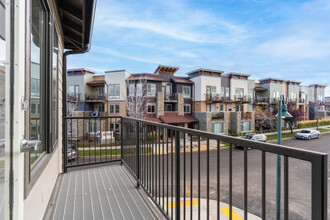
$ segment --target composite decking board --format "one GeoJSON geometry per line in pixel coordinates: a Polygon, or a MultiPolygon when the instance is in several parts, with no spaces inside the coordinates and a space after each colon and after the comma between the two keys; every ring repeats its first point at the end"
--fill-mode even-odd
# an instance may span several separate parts
{"type": "Polygon", "coordinates": [[[65,174],[60,185],[59,194],[53,215],[53,219],[80,219],[84,220],[95,219],[155,219],[156,217],[138,191],[121,166],[113,166],[103,167],[70,172],[65,174]]]}

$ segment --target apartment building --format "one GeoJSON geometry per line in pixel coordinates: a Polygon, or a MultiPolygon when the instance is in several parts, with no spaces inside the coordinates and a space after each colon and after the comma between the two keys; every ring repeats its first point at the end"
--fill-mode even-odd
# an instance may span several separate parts
{"type": "Polygon", "coordinates": [[[225,75],[223,71],[201,68],[187,73],[190,80],[194,82],[194,98],[193,103],[194,115],[199,121],[199,129],[202,130],[222,134],[232,133],[237,134],[254,131],[254,113],[252,103],[254,85],[254,81],[248,79],[251,75],[230,72],[225,75]]]}
{"type": "Polygon", "coordinates": [[[142,118],[146,120],[171,124],[191,128],[196,128],[198,121],[192,114],[192,101],[193,95],[192,91],[193,85],[192,81],[185,77],[179,77],[173,76],[178,69],[177,67],[165,66],[159,65],[153,74],[147,73],[133,74],[126,79],[128,96],[127,111],[128,116],[133,117],[142,118]]]}
{"type": "Polygon", "coordinates": [[[308,107],[308,111],[309,119],[314,120],[312,119],[321,118],[330,118],[330,115],[328,111],[327,113],[327,109],[329,109],[330,103],[326,100],[325,95],[325,91],[326,85],[312,84],[314,85],[305,86],[301,86],[300,89],[301,96],[305,99],[308,107]]]}

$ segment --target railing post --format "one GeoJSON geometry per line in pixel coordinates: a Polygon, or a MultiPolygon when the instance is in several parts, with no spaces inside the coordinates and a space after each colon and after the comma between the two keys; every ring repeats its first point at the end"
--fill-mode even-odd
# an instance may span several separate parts
{"type": "Polygon", "coordinates": [[[139,161],[140,157],[139,158],[140,154],[140,134],[139,123],[140,122],[136,121],[136,168],[137,184],[137,188],[139,188],[140,184],[139,186],[140,176],[140,169],[139,164],[140,166],[140,159],[139,161]]]}
{"type": "Polygon", "coordinates": [[[176,220],[180,220],[180,131],[176,131],[175,134],[175,153],[176,157],[175,170],[176,179],[175,188],[176,189],[175,194],[175,203],[176,201],[175,212],[176,220]]]}
{"type": "Polygon", "coordinates": [[[124,132],[123,123],[123,117],[121,117],[121,129],[120,127],[121,131],[120,129],[121,143],[121,166],[123,163],[123,130],[124,132]]]}
{"type": "Polygon", "coordinates": [[[322,155],[324,156],[320,157],[312,162],[312,203],[311,201],[312,207],[312,220],[326,220],[327,218],[327,194],[328,196],[327,189],[327,180],[328,182],[327,173],[327,155],[322,155]]]}

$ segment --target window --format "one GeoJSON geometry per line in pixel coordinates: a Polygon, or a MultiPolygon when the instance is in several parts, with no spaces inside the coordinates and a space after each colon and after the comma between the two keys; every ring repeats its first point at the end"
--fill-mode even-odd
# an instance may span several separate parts
{"type": "Polygon", "coordinates": [[[148,103],[147,106],[147,113],[155,113],[156,111],[156,104],[152,103],[148,103]]]}
{"type": "Polygon", "coordinates": [[[184,104],[184,113],[191,113],[191,105],[189,104],[184,104]]]}
{"type": "Polygon", "coordinates": [[[52,57],[53,61],[52,63],[51,82],[51,86],[50,84],[51,90],[51,118],[50,122],[51,130],[50,128],[51,142],[51,146],[53,149],[56,143],[57,145],[58,135],[58,49],[58,36],[54,25],[53,38],[53,52],[52,57]]]}
{"type": "Polygon", "coordinates": [[[253,96],[253,90],[248,90],[248,95],[252,100],[253,96]]]}
{"type": "Polygon", "coordinates": [[[220,104],[220,111],[224,111],[224,104],[220,104]]]}
{"type": "Polygon", "coordinates": [[[120,104],[109,104],[109,114],[120,114],[120,104]]]}
{"type": "Polygon", "coordinates": [[[207,104],[206,108],[207,106],[207,112],[217,113],[216,112],[216,104],[207,104]]]}
{"type": "Polygon", "coordinates": [[[232,106],[233,108],[232,104],[228,104],[228,111],[232,112],[230,111],[232,111],[232,106]]]}
{"type": "Polygon", "coordinates": [[[45,45],[53,45],[49,42],[46,42],[46,30],[45,26],[46,22],[46,12],[40,0],[33,0],[31,10],[31,30],[31,54],[30,83],[31,90],[29,95],[31,100],[30,106],[33,108],[30,108],[30,140],[40,139],[41,143],[38,147],[38,149],[30,153],[30,160],[31,168],[40,157],[46,153],[48,140],[48,132],[49,130],[46,121],[50,121],[52,114],[45,110],[50,108],[52,102],[51,91],[51,85],[48,87],[50,83],[46,82],[46,77],[48,73],[51,77],[49,78],[52,80],[51,68],[46,66],[46,64],[52,61],[47,59],[46,53],[51,54],[51,47],[45,45]],[[45,91],[50,90],[50,94],[45,91]],[[31,103],[34,103],[34,107],[32,107],[31,103]],[[38,111],[38,105],[39,107],[41,111],[38,111]],[[49,97],[45,97],[47,93],[49,97]]]}
{"type": "Polygon", "coordinates": [[[79,98],[79,85],[71,85],[73,86],[69,86],[69,94],[70,96],[74,96],[75,98],[79,98]]]}
{"type": "Polygon", "coordinates": [[[135,94],[135,84],[129,84],[129,96],[134,96],[135,94]]]}
{"type": "Polygon", "coordinates": [[[221,97],[224,97],[225,95],[225,88],[223,87],[221,87],[221,97]]]}
{"type": "Polygon", "coordinates": [[[104,95],[104,87],[98,87],[98,95],[104,95]]]}
{"type": "Polygon", "coordinates": [[[249,104],[248,107],[247,111],[250,112],[252,112],[254,107],[254,105],[253,104],[249,104]]]}
{"type": "Polygon", "coordinates": [[[39,103],[33,102],[31,102],[30,111],[31,115],[38,115],[40,111],[39,107],[39,103]]]}
{"type": "Polygon", "coordinates": [[[172,104],[166,104],[165,107],[165,111],[173,111],[173,107],[172,104]]]}
{"type": "Polygon", "coordinates": [[[120,84],[109,84],[109,96],[112,98],[119,98],[120,94],[120,84]]]}
{"type": "Polygon", "coordinates": [[[243,105],[237,104],[236,104],[236,110],[235,108],[236,112],[243,112],[243,105]]]}
{"type": "Polygon", "coordinates": [[[142,83],[138,83],[136,86],[136,96],[142,97],[143,95],[143,84],[142,83]]]}
{"type": "Polygon", "coordinates": [[[251,131],[251,122],[249,121],[245,122],[241,122],[241,131],[243,132],[247,132],[251,131]]]}
{"type": "Polygon", "coordinates": [[[244,89],[242,88],[235,88],[235,96],[237,97],[241,97],[239,98],[244,97],[244,89]]]}
{"type": "Polygon", "coordinates": [[[216,86],[208,86],[207,85],[206,90],[207,99],[209,99],[216,94],[216,86]]]}
{"type": "Polygon", "coordinates": [[[183,94],[185,98],[190,98],[191,96],[191,87],[189,86],[183,86],[183,94]]]}
{"type": "Polygon", "coordinates": [[[110,131],[120,132],[119,131],[120,127],[120,123],[118,122],[110,122],[109,125],[110,131]]]}
{"type": "Polygon", "coordinates": [[[155,96],[156,94],[156,84],[152,84],[148,83],[147,86],[147,96],[155,96]]]}
{"type": "Polygon", "coordinates": [[[93,121],[89,121],[87,125],[88,134],[89,133],[96,133],[96,130],[97,124],[95,120],[93,121]]]}
{"type": "Polygon", "coordinates": [[[226,87],[226,95],[224,96],[229,97],[229,87],[226,87]]]}
{"type": "Polygon", "coordinates": [[[213,123],[212,126],[212,132],[218,134],[223,134],[224,132],[224,123],[213,123]]]}
{"type": "Polygon", "coordinates": [[[98,103],[98,112],[104,112],[104,103],[100,103],[99,105],[98,103]]]}

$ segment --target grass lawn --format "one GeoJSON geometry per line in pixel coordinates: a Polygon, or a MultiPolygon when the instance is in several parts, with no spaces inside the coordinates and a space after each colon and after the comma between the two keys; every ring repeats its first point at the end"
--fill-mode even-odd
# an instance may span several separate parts
{"type": "MultiPolygon", "coordinates": [[[[121,153],[121,149],[104,149],[96,150],[92,149],[90,150],[78,150],[78,155],[79,157],[86,156],[103,156],[120,155],[121,153]]],[[[134,154],[136,153],[136,149],[134,148],[130,148],[132,149],[124,149],[124,154],[134,154]]],[[[143,148],[142,150],[143,152],[141,153],[147,153],[148,151],[146,148],[143,148]]],[[[152,151],[152,150],[153,149],[149,148],[149,153],[153,152],[152,151]]]]}

